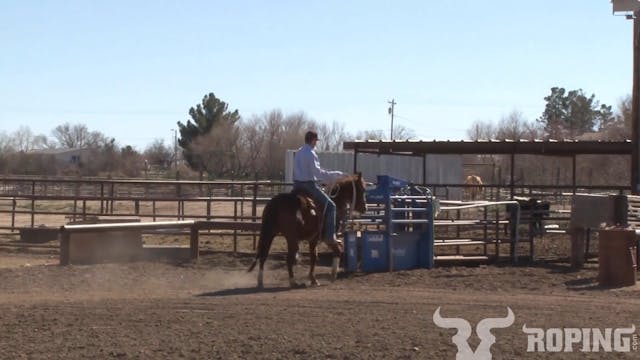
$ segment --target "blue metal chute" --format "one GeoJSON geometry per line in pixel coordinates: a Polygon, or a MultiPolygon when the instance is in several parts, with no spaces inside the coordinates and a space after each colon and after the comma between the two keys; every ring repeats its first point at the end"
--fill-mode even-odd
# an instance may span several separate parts
{"type": "Polygon", "coordinates": [[[429,188],[414,185],[407,181],[386,175],[377,175],[377,187],[366,191],[366,200],[370,211],[359,221],[359,225],[363,226],[365,230],[347,232],[345,244],[347,271],[353,272],[359,270],[364,272],[391,271],[433,267],[433,233],[434,199],[429,188]]]}
{"type": "Polygon", "coordinates": [[[385,203],[391,195],[396,193],[409,186],[409,182],[408,181],[396,178],[386,175],[377,175],[377,184],[376,188],[365,191],[367,203],[378,204],[385,203]]]}

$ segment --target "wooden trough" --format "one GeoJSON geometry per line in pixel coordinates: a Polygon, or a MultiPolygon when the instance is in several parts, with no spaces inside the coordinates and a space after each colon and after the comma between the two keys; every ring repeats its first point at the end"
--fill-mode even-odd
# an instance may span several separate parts
{"type": "Polygon", "coordinates": [[[54,227],[49,227],[41,226],[39,227],[29,227],[19,228],[20,240],[22,242],[32,244],[45,243],[50,241],[59,240],[59,234],[58,229],[54,227]]]}
{"type": "Polygon", "coordinates": [[[198,259],[199,249],[199,231],[204,230],[223,230],[256,231],[260,229],[261,224],[256,222],[222,221],[200,221],[187,220],[183,221],[150,222],[146,223],[115,223],[99,224],[65,225],[60,228],[60,265],[131,261],[152,257],[154,253],[161,252],[183,258],[198,259]],[[190,247],[146,247],[142,245],[141,235],[144,230],[180,230],[190,228],[190,247]]]}

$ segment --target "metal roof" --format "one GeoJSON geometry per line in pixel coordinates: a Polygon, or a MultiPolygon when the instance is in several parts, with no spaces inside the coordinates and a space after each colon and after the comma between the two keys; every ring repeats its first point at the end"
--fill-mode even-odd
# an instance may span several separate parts
{"type": "Polygon", "coordinates": [[[617,141],[537,140],[530,141],[526,140],[513,141],[509,140],[465,141],[413,141],[351,141],[343,143],[343,150],[353,150],[360,153],[388,154],[421,156],[427,154],[525,154],[559,156],[568,156],[589,154],[612,155],[630,155],[632,151],[632,144],[631,140],[617,141]]]}

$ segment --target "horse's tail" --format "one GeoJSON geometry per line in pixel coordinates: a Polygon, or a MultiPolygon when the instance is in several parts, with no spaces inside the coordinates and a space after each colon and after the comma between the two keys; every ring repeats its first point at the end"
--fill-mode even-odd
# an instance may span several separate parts
{"type": "Polygon", "coordinates": [[[254,268],[259,260],[264,261],[267,257],[273,240],[275,236],[275,232],[274,230],[277,219],[277,212],[273,203],[273,199],[266,204],[266,205],[263,211],[261,228],[257,248],[256,257],[247,272],[251,272],[254,268]]]}

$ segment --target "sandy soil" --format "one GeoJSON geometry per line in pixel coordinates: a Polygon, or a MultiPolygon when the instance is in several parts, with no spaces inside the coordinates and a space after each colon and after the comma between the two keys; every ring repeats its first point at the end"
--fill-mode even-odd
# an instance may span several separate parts
{"type": "MultiPolygon", "coordinates": [[[[523,325],[543,327],[625,327],[633,323],[640,329],[640,286],[617,289],[601,289],[596,283],[597,267],[590,262],[584,270],[572,271],[562,262],[543,262],[521,267],[500,266],[452,267],[391,273],[345,275],[333,284],[328,282],[328,267],[319,267],[321,287],[292,290],[288,288],[282,255],[277,253],[269,259],[265,291],[255,291],[255,275],[244,272],[253,256],[214,253],[203,256],[197,264],[142,263],[60,267],[51,263],[50,255],[0,254],[0,358],[5,359],[219,359],[247,359],[258,358],[281,359],[455,359],[456,348],[450,340],[456,331],[436,327],[431,319],[436,308],[441,307],[443,316],[466,318],[474,326],[482,318],[505,316],[507,305],[515,312],[516,321],[510,328],[494,330],[497,340],[492,349],[494,359],[538,358],[565,359],[638,358],[640,354],[598,353],[542,354],[526,352],[526,338],[521,329],[523,325]]],[[[295,269],[301,282],[305,279],[307,268],[304,262],[295,269]]],[[[469,342],[474,350],[479,341],[473,334],[469,342]]]]}

